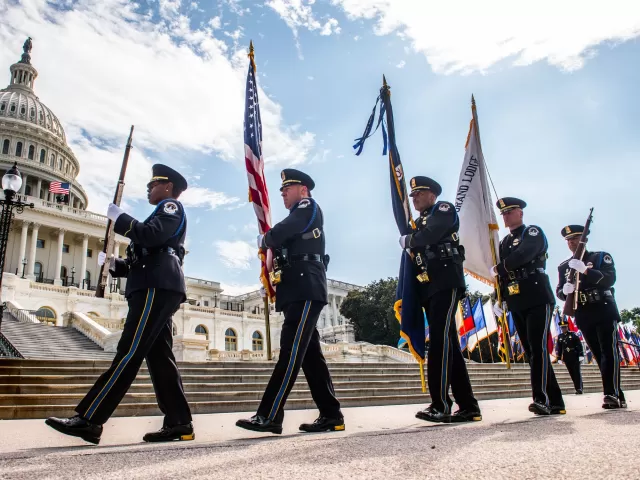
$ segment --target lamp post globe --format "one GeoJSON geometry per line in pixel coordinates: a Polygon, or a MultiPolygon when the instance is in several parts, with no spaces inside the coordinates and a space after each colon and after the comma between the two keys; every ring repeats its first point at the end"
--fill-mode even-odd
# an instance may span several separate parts
{"type": "Polygon", "coordinates": [[[2,178],[2,188],[5,192],[5,196],[13,195],[19,191],[22,186],[22,177],[17,167],[17,162],[15,162],[13,166],[8,170],[2,178]]]}

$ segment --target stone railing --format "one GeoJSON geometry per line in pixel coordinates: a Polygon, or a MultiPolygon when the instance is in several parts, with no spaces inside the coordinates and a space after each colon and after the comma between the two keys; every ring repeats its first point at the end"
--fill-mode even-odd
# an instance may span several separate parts
{"type": "Polygon", "coordinates": [[[97,213],[72,207],[31,196],[23,195],[18,195],[17,199],[27,203],[34,203],[35,209],[38,210],[50,212],[56,211],[66,216],[84,219],[85,220],[89,220],[98,224],[107,224],[107,217],[97,213]]]}
{"type": "Polygon", "coordinates": [[[352,343],[340,342],[335,344],[328,344],[322,343],[321,346],[323,353],[326,357],[334,360],[339,358],[348,359],[355,359],[359,358],[364,360],[368,358],[372,360],[377,359],[381,360],[387,358],[404,363],[410,363],[414,361],[413,357],[410,353],[402,351],[396,348],[384,345],[375,345],[363,342],[359,343],[352,343]]]}
{"type": "MultiPolygon", "coordinates": [[[[207,356],[207,360],[212,361],[249,361],[264,362],[268,361],[267,352],[266,350],[258,351],[251,351],[247,350],[239,351],[222,351],[215,349],[209,349],[207,356]]],[[[276,360],[279,352],[278,348],[274,353],[273,360],[276,360]]]]}
{"type": "Polygon", "coordinates": [[[367,344],[362,347],[362,353],[378,355],[379,356],[391,358],[400,362],[407,363],[411,363],[415,361],[411,353],[390,346],[384,345],[379,345],[367,344]]]}
{"type": "Polygon", "coordinates": [[[90,339],[106,351],[113,352],[121,335],[121,332],[112,332],[95,321],[85,314],[80,312],[68,312],[67,315],[66,323],[90,339]]]}
{"type": "Polygon", "coordinates": [[[6,303],[6,308],[19,322],[26,323],[41,323],[35,315],[30,311],[23,309],[13,302],[8,300],[6,303]]]}

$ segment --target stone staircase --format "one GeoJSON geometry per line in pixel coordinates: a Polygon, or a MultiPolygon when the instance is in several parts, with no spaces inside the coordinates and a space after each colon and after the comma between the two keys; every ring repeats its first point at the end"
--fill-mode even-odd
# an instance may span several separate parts
{"type": "MultiPolygon", "coordinates": [[[[39,418],[50,416],[72,416],[74,408],[100,374],[108,368],[110,361],[50,359],[42,360],[0,359],[0,419],[39,418]]],[[[179,363],[184,385],[192,411],[197,414],[256,410],[274,364],[253,362],[209,362],[205,363],[179,363]]],[[[331,363],[330,367],[337,395],[344,407],[404,404],[427,404],[429,397],[421,392],[418,368],[416,364],[385,363],[331,363]]],[[[530,396],[529,371],[528,366],[516,363],[509,371],[503,364],[468,364],[474,391],[478,399],[488,399],[530,396]]],[[[148,373],[144,364],[133,385],[115,412],[115,416],[160,415],[148,373]]],[[[302,372],[287,402],[287,409],[315,408],[302,372]]],[[[583,366],[584,392],[601,392],[600,377],[596,365],[583,366]]],[[[640,370],[636,367],[622,367],[623,388],[629,390],[640,389],[640,370]]],[[[571,396],[574,390],[566,368],[562,365],[555,365],[555,371],[564,393],[571,396]]]]}
{"type": "Polygon", "coordinates": [[[2,324],[2,332],[15,348],[27,359],[58,359],[113,360],[114,353],[105,352],[102,348],[84,335],[71,327],[58,327],[40,323],[27,323],[18,321],[13,315],[5,314],[2,324]]]}

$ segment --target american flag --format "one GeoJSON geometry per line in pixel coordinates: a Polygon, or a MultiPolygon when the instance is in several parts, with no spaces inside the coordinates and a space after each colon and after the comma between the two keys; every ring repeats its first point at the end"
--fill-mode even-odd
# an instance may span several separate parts
{"type": "MultiPolygon", "coordinates": [[[[271,227],[270,205],[266,180],[264,176],[264,164],[262,152],[262,129],[258,97],[258,92],[255,72],[256,68],[254,60],[253,45],[251,42],[249,58],[250,58],[246,86],[244,126],[244,139],[245,161],[249,185],[249,201],[253,203],[255,213],[257,217],[260,234],[265,234],[271,227]]],[[[267,261],[266,254],[260,251],[261,273],[260,278],[270,300],[275,298],[275,290],[269,279],[267,261]]]]}
{"type": "Polygon", "coordinates": [[[57,181],[53,181],[52,183],[51,181],[49,188],[49,192],[68,195],[69,194],[70,184],[68,183],[62,183],[57,181]]]}

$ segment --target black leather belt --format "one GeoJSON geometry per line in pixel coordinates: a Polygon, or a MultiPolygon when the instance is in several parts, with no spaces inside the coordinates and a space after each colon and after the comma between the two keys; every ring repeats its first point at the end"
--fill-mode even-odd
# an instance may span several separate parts
{"type": "Polygon", "coordinates": [[[540,267],[536,268],[528,269],[523,268],[508,272],[508,276],[509,280],[522,280],[526,279],[531,276],[545,273],[545,269],[540,267]]]}
{"type": "Polygon", "coordinates": [[[155,255],[153,254],[166,253],[172,255],[177,255],[177,254],[176,250],[171,247],[164,247],[156,249],[150,249],[143,247],[141,250],[142,256],[155,255]]]}
{"type": "Polygon", "coordinates": [[[321,255],[317,254],[294,254],[290,256],[290,257],[292,261],[309,261],[322,262],[322,258],[321,255]]]}

